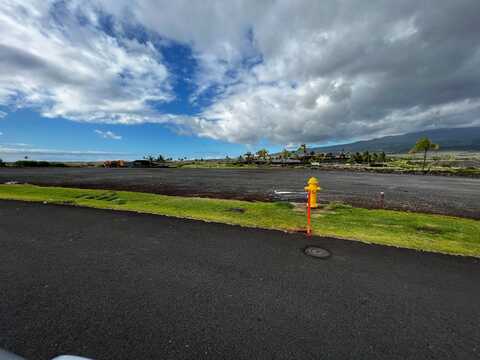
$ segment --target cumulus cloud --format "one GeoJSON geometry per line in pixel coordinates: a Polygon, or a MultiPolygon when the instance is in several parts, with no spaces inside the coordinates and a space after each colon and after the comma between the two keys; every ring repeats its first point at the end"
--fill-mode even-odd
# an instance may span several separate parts
{"type": "Polygon", "coordinates": [[[2,111],[0,111],[0,119],[1,119],[7,116],[7,113],[2,111]]]}
{"type": "Polygon", "coordinates": [[[107,139],[120,140],[122,139],[122,136],[116,134],[111,131],[103,131],[96,129],[98,130],[94,130],[94,132],[103,138],[107,139]]]}
{"type": "Polygon", "coordinates": [[[29,1],[5,0],[0,3],[0,68],[0,105],[13,105],[17,107],[35,107],[46,117],[63,117],[79,121],[124,123],[141,122],[150,117],[153,111],[149,103],[157,101],[169,101],[173,96],[170,89],[167,69],[162,63],[161,55],[150,42],[141,43],[123,36],[109,35],[99,27],[100,15],[87,1],[83,7],[75,2],[46,1],[42,0],[29,1]]]}
{"type": "Polygon", "coordinates": [[[389,2],[375,1],[367,3],[327,1],[323,2],[277,2],[265,18],[252,26],[258,51],[262,54],[263,61],[241,76],[236,83],[228,88],[216,102],[191,123],[199,135],[242,142],[256,142],[264,137],[276,143],[301,142],[317,142],[355,138],[363,138],[437,127],[480,125],[480,42],[476,35],[480,30],[480,24],[474,19],[480,10],[480,3],[474,1],[450,2],[442,1],[423,6],[410,0],[394,6],[389,2]]]}
{"type": "Polygon", "coordinates": [[[478,19],[480,4],[477,0],[437,0],[392,2],[388,0],[357,1],[353,0],[301,0],[297,1],[215,0],[205,2],[141,0],[36,1],[24,2],[4,0],[0,6],[0,64],[5,71],[0,72],[0,105],[35,106],[46,116],[59,116],[81,121],[120,123],[165,122],[175,124],[181,131],[212,138],[250,144],[265,140],[280,144],[365,138],[431,128],[480,125],[480,23],[478,19]],[[190,47],[197,66],[191,80],[196,85],[191,95],[192,102],[208,96],[208,103],[196,116],[161,113],[151,104],[171,101],[175,97],[170,78],[180,75],[170,73],[159,49],[149,39],[155,36],[190,47]],[[129,26],[144,28],[146,41],[141,42],[125,35],[129,26]],[[113,22],[112,30],[106,33],[100,25],[101,14],[109,14],[113,22]],[[61,7],[61,21],[55,18],[52,6],[61,7]]]}

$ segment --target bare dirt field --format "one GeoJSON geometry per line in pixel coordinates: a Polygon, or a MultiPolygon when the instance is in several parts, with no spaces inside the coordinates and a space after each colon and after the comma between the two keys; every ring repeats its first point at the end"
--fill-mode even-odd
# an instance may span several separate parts
{"type": "Polygon", "coordinates": [[[117,169],[92,168],[0,168],[0,184],[11,181],[41,185],[138,191],[172,195],[214,197],[248,200],[274,200],[305,201],[305,194],[303,190],[307,179],[311,176],[317,177],[323,190],[320,194],[320,201],[339,201],[368,208],[377,207],[380,192],[385,192],[385,207],[392,209],[399,209],[462,216],[480,219],[480,179],[456,177],[384,174],[298,169],[117,169]]]}

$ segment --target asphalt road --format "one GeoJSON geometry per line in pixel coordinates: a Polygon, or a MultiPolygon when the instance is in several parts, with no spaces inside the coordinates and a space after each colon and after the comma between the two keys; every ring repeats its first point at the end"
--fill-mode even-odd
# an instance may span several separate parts
{"type": "Polygon", "coordinates": [[[0,201],[0,347],[34,360],[67,353],[99,359],[436,359],[478,359],[480,355],[480,260],[431,254],[323,238],[306,239],[303,235],[260,230],[147,215],[48,205],[0,201]],[[308,243],[330,249],[332,255],[327,261],[308,257],[301,252],[308,243]]]}
{"type": "Polygon", "coordinates": [[[175,195],[194,196],[207,196],[253,200],[282,200],[305,201],[303,189],[309,176],[317,176],[323,189],[320,195],[321,201],[339,200],[356,206],[371,207],[378,207],[379,192],[385,192],[385,204],[387,208],[455,215],[480,219],[480,179],[455,177],[360,173],[356,172],[291,169],[153,169],[56,168],[25,169],[5,168],[0,170],[0,183],[11,181],[27,182],[34,184],[141,191],[175,195]]]}

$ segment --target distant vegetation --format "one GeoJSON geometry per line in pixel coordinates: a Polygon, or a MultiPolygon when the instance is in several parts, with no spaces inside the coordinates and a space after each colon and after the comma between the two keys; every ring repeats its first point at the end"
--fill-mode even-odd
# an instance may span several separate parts
{"type": "Polygon", "coordinates": [[[258,158],[263,160],[267,160],[269,156],[269,154],[268,150],[264,149],[260,149],[256,154],[258,158]]]}
{"type": "Polygon", "coordinates": [[[185,160],[169,163],[169,167],[194,168],[241,168],[245,169],[259,167],[298,167],[302,168],[306,167],[327,169],[389,173],[416,174],[453,175],[463,176],[480,177],[480,153],[469,153],[465,154],[453,153],[440,153],[436,156],[429,156],[430,151],[440,147],[427,138],[427,142],[423,139],[413,139],[409,146],[415,150],[408,154],[387,154],[382,151],[374,152],[366,151],[350,152],[346,151],[334,152],[317,152],[303,144],[295,150],[284,149],[277,153],[271,153],[266,149],[262,148],[254,152],[250,151],[234,159],[227,157],[223,159],[205,159],[185,160]],[[421,159],[416,155],[421,152],[421,159]]]}
{"type": "MultiPolygon", "coordinates": [[[[158,156],[148,155],[144,156],[143,159],[148,161],[152,164],[156,162],[159,163],[165,163],[167,160],[162,156],[164,155],[159,154],[158,156]]],[[[170,160],[172,159],[167,159],[170,160]]]]}
{"type": "Polygon", "coordinates": [[[417,141],[415,145],[410,151],[410,153],[414,154],[418,152],[423,152],[423,156],[422,171],[424,171],[426,163],[428,151],[433,150],[438,150],[440,145],[436,144],[432,143],[432,142],[429,138],[425,137],[423,137],[417,141]]]}
{"type": "Polygon", "coordinates": [[[386,162],[388,160],[385,152],[371,153],[368,150],[362,153],[358,152],[353,154],[348,152],[331,153],[333,152],[326,153],[316,152],[308,148],[306,144],[302,144],[296,151],[290,151],[284,148],[280,153],[274,154],[270,154],[267,149],[260,149],[254,154],[248,152],[238,158],[236,163],[254,164],[263,165],[261,164],[274,165],[307,165],[324,163],[365,164],[377,164],[386,162]]]}
{"type": "Polygon", "coordinates": [[[13,165],[13,166],[18,167],[67,167],[67,165],[63,163],[57,162],[40,161],[26,160],[22,160],[20,161],[16,161],[13,165]]]}
{"type": "Polygon", "coordinates": [[[385,152],[375,153],[369,153],[369,151],[366,151],[361,154],[362,153],[357,152],[350,157],[352,162],[359,164],[371,164],[384,163],[388,160],[387,159],[385,152]]]}
{"type": "MultiPolygon", "coordinates": [[[[310,148],[305,144],[301,144],[298,148],[291,150],[285,148],[277,153],[270,153],[268,149],[262,147],[256,151],[249,151],[235,158],[226,157],[222,159],[189,159],[182,157],[177,160],[160,155],[146,155],[141,159],[133,161],[121,160],[108,160],[103,162],[81,163],[65,163],[42,161],[23,160],[12,163],[5,163],[0,158],[0,167],[40,167],[95,166],[111,168],[163,168],[167,167],[176,168],[241,168],[245,169],[259,167],[307,167],[327,169],[389,173],[449,175],[480,177],[480,153],[470,153],[463,154],[442,152],[431,156],[431,152],[439,149],[440,145],[428,137],[422,137],[411,140],[408,146],[410,153],[398,154],[388,154],[384,151],[375,151],[365,150],[352,152],[345,150],[324,152],[318,150],[326,148],[310,148]]],[[[450,146],[441,143],[442,151],[450,146]]]]}
{"type": "Polygon", "coordinates": [[[367,150],[354,152],[345,151],[333,152],[319,152],[305,144],[301,145],[295,150],[284,149],[277,153],[269,153],[268,149],[262,148],[255,152],[247,152],[236,159],[229,158],[213,160],[198,160],[184,161],[176,166],[183,167],[217,168],[236,167],[243,167],[247,168],[257,166],[280,167],[315,167],[331,169],[359,170],[392,173],[409,173],[416,174],[425,173],[445,175],[480,176],[480,155],[473,154],[464,160],[457,159],[455,155],[448,155],[440,157],[433,157],[429,159],[429,153],[433,150],[438,150],[440,146],[434,143],[428,138],[423,137],[417,140],[413,139],[409,146],[411,149],[410,154],[399,155],[387,154],[383,151],[371,152],[367,150]],[[421,160],[416,157],[417,153],[422,155],[421,160]]]}

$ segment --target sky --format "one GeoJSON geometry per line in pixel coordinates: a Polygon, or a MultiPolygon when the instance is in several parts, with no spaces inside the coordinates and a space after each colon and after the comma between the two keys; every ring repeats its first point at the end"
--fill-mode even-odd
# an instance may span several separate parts
{"type": "Polygon", "coordinates": [[[0,0],[0,157],[7,161],[22,158],[74,161],[78,160],[133,159],[149,154],[162,154],[168,157],[207,158],[234,156],[263,147],[276,152],[284,147],[294,148],[300,144],[327,145],[434,128],[480,126],[480,0],[369,0],[232,0],[176,1],[164,0],[0,0]]]}

